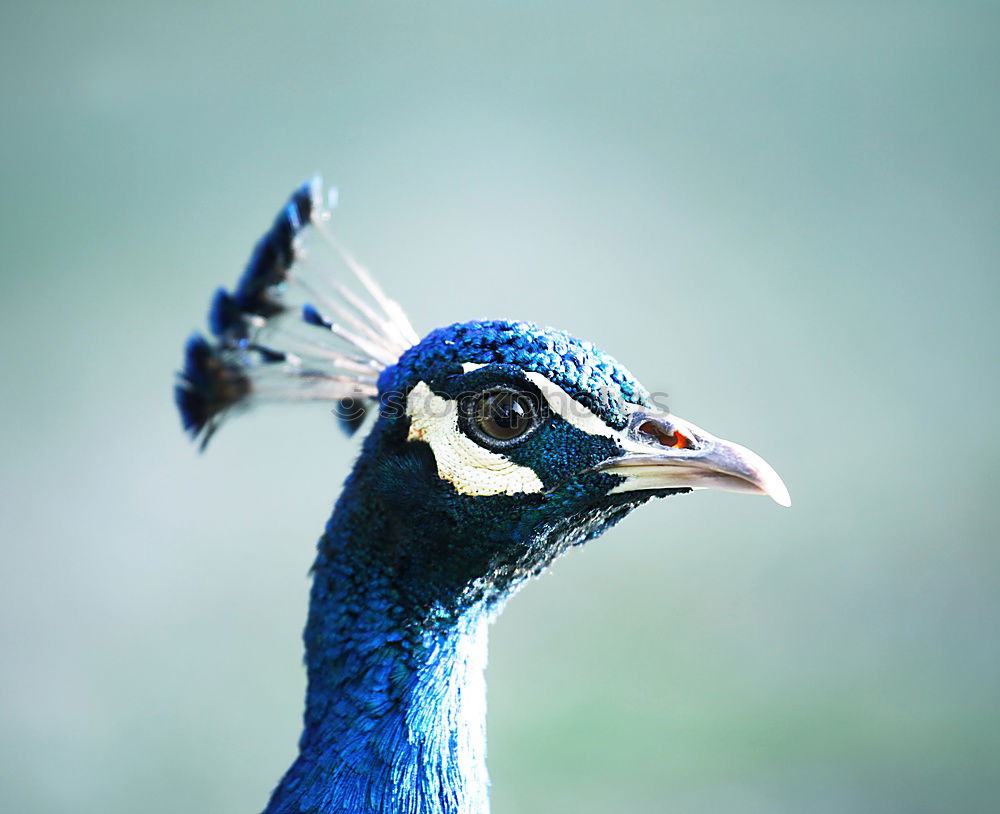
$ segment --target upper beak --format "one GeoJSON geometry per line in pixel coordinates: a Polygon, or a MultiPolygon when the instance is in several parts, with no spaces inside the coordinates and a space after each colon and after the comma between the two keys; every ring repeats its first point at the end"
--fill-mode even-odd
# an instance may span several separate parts
{"type": "Polygon", "coordinates": [[[613,489],[613,493],[676,488],[708,488],[768,495],[781,506],[790,507],[791,500],[787,489],[775,470],[757,454],[743,446],[718,438],[690,423],[672,415],[635,408],[623,435],[624,454],[601,465],[599,470],[625,477],[624,482],[613,489]]]}

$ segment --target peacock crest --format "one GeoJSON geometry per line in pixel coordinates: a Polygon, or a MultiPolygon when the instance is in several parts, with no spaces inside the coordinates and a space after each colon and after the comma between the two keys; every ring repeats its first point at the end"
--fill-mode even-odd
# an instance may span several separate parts
{"type": "Polygon", "coordinates": [[[337,189],[324,190],[319,176],[301,184],[277,215],[270,229],[259,239],[234,290],[218,289],[211,303],[208,320],[212,338],[196,333],[187,342],[184,366],[174,392],[185,429],[205,447],[222,422],[231,414],[262,402],[332,401],[342,427],[350,434],[359,428],[372,401],[378,397],[378,375],[420,340],[401,306],[387,295],[369,273],[335,237],[329,225],[337,200],[337,189]],[[354,281],[356,290],[342,281],[335,268],[340,265],[354,281]]]}

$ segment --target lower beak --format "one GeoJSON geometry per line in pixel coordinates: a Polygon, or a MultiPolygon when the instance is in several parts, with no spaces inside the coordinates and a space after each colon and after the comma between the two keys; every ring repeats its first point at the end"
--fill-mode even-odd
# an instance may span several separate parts
{"type": "Polygon", "coordinates": [[[775,470],[757,454],[743,446],[716,437],[692,424],[672,415],[647,411],[639,407],[632,414],[623,435],[624,454],[599,466],[601,471],[623,477],[624,481],[613,489],[611,493],[682,488],[712,488],[728,491],[767,495],[781,506],[790,507],[791,500],[787,489],[775,470]]]}

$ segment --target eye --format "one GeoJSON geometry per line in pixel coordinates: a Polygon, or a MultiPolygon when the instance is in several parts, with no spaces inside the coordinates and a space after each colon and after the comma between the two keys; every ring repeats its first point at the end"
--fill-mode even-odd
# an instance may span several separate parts
{"type": "Polygon", "coordinates": [[[529,404],[520,394],[510,391],[489,392],[480,397],[476,406],[476,420],[483,432],[495,439],[502,441],[510,441],[524,434],[532,423],[532,412],[529,404]]]}
{"type": "Polygon", "coordinates": [[[508,387],[496,387],[477,394],[466,401],[462,423],[464,431],[478,443],[490,449],[503,449],[515,445],[532,432],[540,423],[540,410],[533,395],[508,387]]]}

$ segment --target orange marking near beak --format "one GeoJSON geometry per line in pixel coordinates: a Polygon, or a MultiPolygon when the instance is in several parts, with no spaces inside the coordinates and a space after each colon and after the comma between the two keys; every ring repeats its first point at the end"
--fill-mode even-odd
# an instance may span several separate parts
{"type": "Polygon", "coordinates": [[[655,437],[661,445],[672,448],[681,449],[685,449],[691,446],[690,440],[680,432],[666,433],[658,426],[652,422],[646,421],[638,428],[641,432],[655,437]]]}

